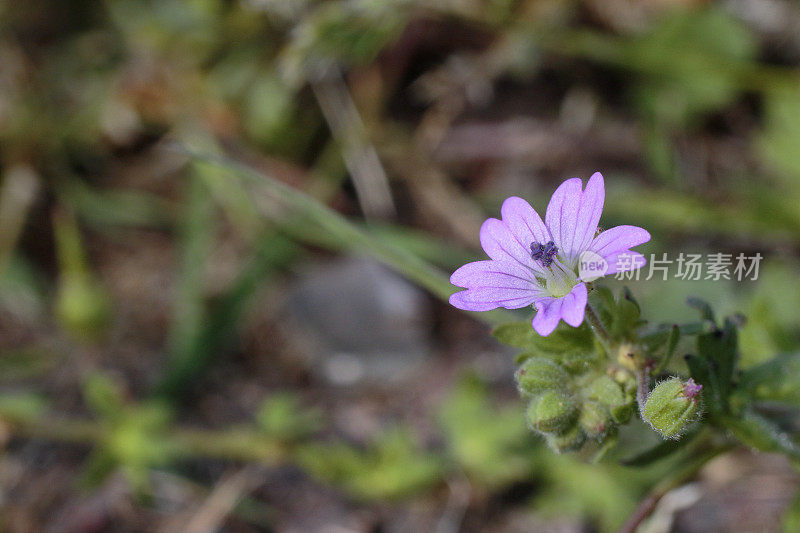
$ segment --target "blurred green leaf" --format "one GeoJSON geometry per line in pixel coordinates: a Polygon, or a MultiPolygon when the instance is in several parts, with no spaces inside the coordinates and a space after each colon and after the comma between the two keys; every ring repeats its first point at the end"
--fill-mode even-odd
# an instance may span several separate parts
{"type": "Polygon", "coordinates": [[[443,466],[438,456],[418,449],[408,430],[400,427],[384,431],[367,450],[362,451],[343,443],[327,445],[315,444],[301,447],[297,455],[299,463],[317,476],[344,488],[355,497],[363,500],[380,499],[396,499],[419,493],[431,486],[441,478],[443,466]]]}
{"type": "Polygon", "coordinates": [[[730,431],[744,444],[760,451],[772,453],[783,453],[795,460],[800,460],[800,445],[795,441],[795,437],[784,430],[766,417],[748,407],[741,410],[734,415],[728,415],[721,417],[718,421],[723,427],[730,431]]]}
{"type": "Polygon", "coordinates": [[[253,256],[241,271],[231,286],[214,304],[197,324],[195,329],[187,330],[183,346],[183,355],[173,359],[155,389],[158,394],[174,398],[180,395],[198,379],[217,355],[224,351],[226,346],[233,338],[240,320],[249,303],[257,292],[257,288],[264,282],[270,271],[288,263],[294,259],[298,253],[298,247],[283,235],[269,232],[261,237],[253,256]]]}
{"type": "Polygon", "coordinates": [[[745,402],[758,401],[778,402],[800,407],[800,354],[793,353],[780,355],[770,360],[742,372],[739,381],[739,386],[736,392],[737,396],[741,396],[745,402]]]}
{"type": "Polygon", "coordinates": [[[475,376],[464,376],[454,388],[439,410],[438,419],[447,440],[450,452],[458,465],[472,478],[489,489],[495,489],[515,481],[526,479],[531,473],[532,465],[530,454],[533,441],[524,423],[523,409],[517,407],[499,408],[493,407],[485,386],[475,376]]]}
{"type": "Polygon", "coordinates": [[[789,185],[793,191],[795,199],[800,193],[800,157],[797,151],[797,147],[800,142],[800,123],[794,119],[800,112],[800,91],[793,86],[780,90],[773,90],[766,93],[764,102],[766,127],[757,142],[764,159],[786,179],[785,183],[789,185]]]}
{"type": "Polygon", "coordinates": [[[48,404],[46,400],[39,395],[31,393],[19,393],[17,394],[6,394],[0,395],[0,417],[12,422],[23,420],[35,420],[41,417],[48,408],[48,404]]]}
{"type": "Polygon", "coordinates": [[[125,398],[120,386],[107,376],[102,374],[93,374],[85,381],[83,393],[85,402],[98,416],[110,421],[119,420],[122,416],[125,410],[125,398]]]}
{"type": "Polygon", "coordinates": [[[637,94],[641,106],[655,117],[658,122],[671,126],[682,126],[697,115],[715,110],[731,102],[741,90],[740,76],[751,64],[756,52],[756,42],[749,29],[719,6],[709,6],[708,8],[682,11],[663,17],[651,31],[630,42],[624,53],[625,61],[645,75],[637,94]]]}
{"type": "Polygon", "coordinates": [[[292,393],[287,392],[275,394],[263,402],[256,415],[256,423],[260,430],[266,434],[283,442],[294,442],[309,436],[319,429],[321,422],[321,413],[316,410],[304,409],[296,395],[292,393]]]}
{"type": "Polygon", "coordinates": [[[544,355],[557,355],[572,352],[586,353],[592,351],[594,347],[594,338],[588,326],[584,324],[577,328],[570,327],[563,323],[550,335],[543,337],[536,333],[529,321],[515,322],[501,325],[495,328],[492,333],[495,338],[504,344],[518,348],[524,349],[544,355]]]}
{"type": "Polygon", "coordinates": [[[78,341],[85,342],[94,342],[100,339],[107,331],[110,324],[112,309],[111,297],[105,288],[92,273],[84,250],[81,236],[76,219],[70,211],[57,211],[53,218],[54,230],[60,273],[55,305],[55,313],[65,331],[78,341]]]}
{"type": "Polygon", "coordinates": [[[62,190],[64,201],[74,209],[78,217],[99,230],[106,230],[110,226],[124,226],[166,228],[170,227],[176,222],[171,215],[173,207],[170,203],[154,195],[132,190],[106,190],[90,187],[78,179],[72,179],[65,184],[62,190]]]}

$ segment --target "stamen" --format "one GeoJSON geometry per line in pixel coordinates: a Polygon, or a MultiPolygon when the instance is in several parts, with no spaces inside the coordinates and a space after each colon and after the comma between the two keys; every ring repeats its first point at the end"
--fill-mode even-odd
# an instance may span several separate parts
{"type": "Polygon", "coordinates": [[[531,258],[537,261],[542,259],[544,252],[544,246],[535,242],[530,244],[531,252],[531,258]]]}
{"type": "Polygon", "coordinates": [[[558,251],[557,247],[553,241],[549,241],[545,245],[534,242],[530,244],[531,252],[531,258],[536,261],[540,261],[544,266],[549,267],[551,266],[558,251]]]}

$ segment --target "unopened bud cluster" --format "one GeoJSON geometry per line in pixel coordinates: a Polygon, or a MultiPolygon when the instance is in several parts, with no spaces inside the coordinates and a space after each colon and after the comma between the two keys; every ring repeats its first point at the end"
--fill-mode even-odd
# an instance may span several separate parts
{"type": "Polygon", "coordinates": [[[615,431],[618,425],[628,422],[634,413],[635,395],[635,385],[627,372],[621,372],[613,377],[602,371],[594,369],[585,369],[579,372],[551,359],[537,356],[528,358],[517,371],[516,380],[521,395],[529,400],[527,415],[528,425],[534,430],[544,435],[550,447],[558,453],[578,450],[590,439],[600,440],[615,431]]]}

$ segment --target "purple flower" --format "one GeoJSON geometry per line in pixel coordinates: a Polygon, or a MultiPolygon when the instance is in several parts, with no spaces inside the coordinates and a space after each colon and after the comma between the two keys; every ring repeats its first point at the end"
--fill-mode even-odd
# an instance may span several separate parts
{"type": "Polygon", "coordinates": [[[450,279],[452,284],[467,289],[451,295],[450,303],[457,308],[472,311],[486,311],[500,307],[512,309],[535,305],[537,312],[532,322],[533,328],[542,336],[548,336],[562,319],[575,328],[582,323],[587,302],[586,282],[601,276],[635,269],[645,265],[644,256],[629,249],[650,240],[650,234],[644,229],[633,226],[618,226],[597,234],[605,197],[603,177],[598,171],[590,178],[584,191],[581,179],[573,178],[562,183],[553,195],[547,208],[544,222],[532,207],[523,199],[510,196],[501,207],[502,220],[491,218],[485,221],[480,230],[481,247],[491,259],[466,264],[454,272],[450,279]]]}

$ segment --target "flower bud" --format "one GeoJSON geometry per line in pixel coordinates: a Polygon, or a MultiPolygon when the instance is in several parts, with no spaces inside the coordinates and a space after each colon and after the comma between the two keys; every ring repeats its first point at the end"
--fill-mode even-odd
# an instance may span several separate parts
{"type": "Polygon", "coordinates": [[[579,424],[588,436],[594,438],[601,436],[606,432],[610,425],[610,416],[607,408],[595,401],[586,401],[581,405],[581,409],[579,417],[579,424]]]}
{"type": "Polygon", "coordinates": [[[538,399],[532,400],[529,406],[527,416],[531,428],[544,433],[559,433],[564,431],[570,427],[575,421],[577,413],[577,409],[574,401],[569,396],[559,391],[552,390],[544,392],[538,399]]]}
{"type": "Polygon", "coordinates": [[[532,357],[527,360],[517,371],[515,376],[520,394],[524,396],[536,396],[547,390],[556,390],[564,388],[568,379],[566,371],[558,364],[549,359],[538,357],[532,357]]]}
{"type": "Polygon", "coordinates": [[[666,438],[678,438],[685,428],[697,420],[700,414],[699,400],[698,395],[702,389],[702,385],[696,384],[691,378],[685,383],[676,376],[658,384],[650,394],[646,402],[642,414],[654,429],[666,438]]]}
{"type": "Polygon", "coordinates": [[[561,453],[575,451],[579,450],[585,442],[586,438],[586,434],[579,423],[574,425],[561,434],[547,434],[546,439],[547,443],[552,450],[557,453],[561,453]]]}
{"type": "Polygon", "coordinates": [[[587,391],[589,398],[609,407],[620,405],[626,403],[624,394],[620,385],[613,379],[606,375],[602,375],[589,382],[587,391]]]}
{"type": "Polygon", "coordinates": [[[619,424],[625,424],[630,421],[634,413],[634,408],[632,400],[631,402],[619,405],[611,406],[610,411],[611,416],[614,421],[619,424]]]}

